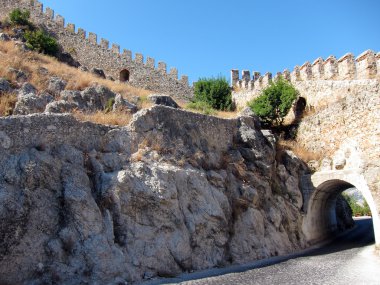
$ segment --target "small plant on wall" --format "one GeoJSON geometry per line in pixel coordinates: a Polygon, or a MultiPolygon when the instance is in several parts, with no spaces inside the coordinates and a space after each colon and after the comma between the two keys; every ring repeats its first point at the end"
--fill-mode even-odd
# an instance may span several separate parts
{"type": "Polygon", "coordinates": [[[43,30],[39,29],[40,30],[30,31],[26,31],[24,36],[26,40],[27,46],[29,48],[38,52],[43,53],[50,55],[55,55],[58,53],[59,47],[57,41],[52,37],[47,34],[43,30]]]}
{"type": "Polygon", "coordinates": [[[29,20],[30,16],[30,12],[27,10],[22,10],[17,8],[17,9],[12,10],[9,15],[9,24],[12,26],[27,26],[31,27],[32,25],[29,20]]]}
{"type": "Polygon", "coordinates": [[[8,23],[11,27],[22,26],[24,31],[23,36],[26,42],[26,46],[30,49],[42,53],[55,56],[59,50],[59,46],[55,38],[52,37],[46,32],[42,29],[37,29],[29,20],[30,16],[30,12],[27,10],[21,10],[17,8],[13,10],[9,13],[8,19],[8,23]]]}

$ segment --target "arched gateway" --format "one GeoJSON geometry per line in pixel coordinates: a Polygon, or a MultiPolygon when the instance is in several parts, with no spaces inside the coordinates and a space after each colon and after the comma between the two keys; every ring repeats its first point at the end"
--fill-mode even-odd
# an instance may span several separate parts
{"type": "Polygon", "coordinates": [[[120,82],[129,82],[130,78],[130,74],[129,70],[125,69],[124,69],[121,71],[120,72],[119,78],[120,82]]]}
{"type": "Polygon", "coordinates": [[[337,229],[337,222],[335,212],[335,204],[337,196],[342,192],[353,187],[357,188],[362,194],[369,206],[372,214],[376,247],[380,249],[380,224],[379,213],[370,191],[364,177],[360,174],[353,170],[332,170],[330,171],[323,171],[314,173],[313,175],[305,176],[303,180],[304,210],[306,213],[303,223],[303,231],[307,238],[311,242],[321,240],[327,237],[337,229]]]}

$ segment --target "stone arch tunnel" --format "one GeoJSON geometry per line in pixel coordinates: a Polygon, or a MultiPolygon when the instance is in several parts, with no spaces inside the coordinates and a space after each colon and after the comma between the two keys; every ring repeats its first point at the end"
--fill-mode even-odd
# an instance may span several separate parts
{"type": "Polygon", "coordinates": [[[309,241],[313,243],[324,239],[328,237],[337,230],[337,221],[335,211],[335,204],[338,195],[348,189],[354,187],[360,191],[371,209],[376,248],[380,248],[380,220],[376,205],[364,177],[355,171],[339,170],[327,171],[317,172],[312,175],[308,175],[303,178],[302,184],[302,188],[304,199],[304,210],[306,214],[303,223],[303,231],[309,241]]]}

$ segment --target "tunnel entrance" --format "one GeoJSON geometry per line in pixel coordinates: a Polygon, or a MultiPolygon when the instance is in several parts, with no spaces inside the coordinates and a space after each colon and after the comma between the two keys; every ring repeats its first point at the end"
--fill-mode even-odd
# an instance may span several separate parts
{"type": "Polygon", "coordinates": [[[120,82],[129,82],[130,78],[130,72],[126,69],[125,69],[121,71],[120,74],[119,78],[120,82]]]}
{"type": "Polygon", "coordinates": [[[373,217],[372,219],[376,242],[377,246],[379,243],[379,239],[380,229],[378,216],[376,211],[376,207],[372,197],[371,193],[366,185],[366,183],[357,178],[345,180],[337,179],[321,179],[320,183],[313,181],[315,188],[310,197],[308,202],[306,215],[303,222],[303,231],[307,239],[311,243],[315,243],[324,240],[333,236],[339,232],[339,230],[343,230],[346,228],[340,228],[339,219],[336,206],[344,190],[355,188],[360,191],[368,205],[373,217]]]}
{"type": "Polygon", "coordinates": [[[326,238],[337,231],[338,227],[336,212],[336,202],[340,194],[345,190],[354,187],[353,185],[347,182],[338,180],[330,180],[323,183],[316,189],[313,196],[310,200],[307,215],[307,222],[304,226],[306,227],[306,232],[309,240],[314,241],[318,241],[326,238]]]}

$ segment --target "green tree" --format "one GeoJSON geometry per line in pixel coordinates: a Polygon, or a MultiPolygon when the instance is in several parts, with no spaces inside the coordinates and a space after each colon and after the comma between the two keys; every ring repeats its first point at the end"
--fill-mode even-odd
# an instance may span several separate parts
{"type": "Polygon", "coordinates": [[[24,26],[31,26],[31,24],[29,21],[30,16],[30,12],[27,10],[22,11],[21,9],[17,8],[10,12],[9,17],[10,24],[13,26],[19,25],[24,26]]]}
{"type": "Polygon", "coordinates": [[[342,195],[349,205],[352,210],[354,216],[359,216],[370,215],[371,213],[368,203],[365,200],[363,204],[363,205],[357,203],[356,200],[349,195],[345,193],[342,193],[342,195]]]}
{"type": "Polygon", "coordinates": [[[33,50],[43,53],[51,55],[56,55],[59,49],[59,47],[57,41],[52,37],[45,33],[43,30],[39,29],[40,30],[30,31],[26,31],[24,36],[26,40],[27,47],[33,50]]]}
{"type": "Polygon", "coordinates": [[[298,92],[291,83],[287,81],[280,76],[277,80],[273,81],[261,92],[260,96],[248,103],[253,112],[258,116],[259,116],[264,125],[269,126],[281,126],[285,117],[289,111],[293,103],[298,96],[298,92]]]}
{"type": "Polygon", "coordinates": [[[225,78],[221,77],[216,78],[200,78],[199,81],[194,84],[194,102],[198,101],[207,103],[210,106],[215,109],[222,110],[232,110],[232,100],[231,89],[228,82],[225,78]]]}

